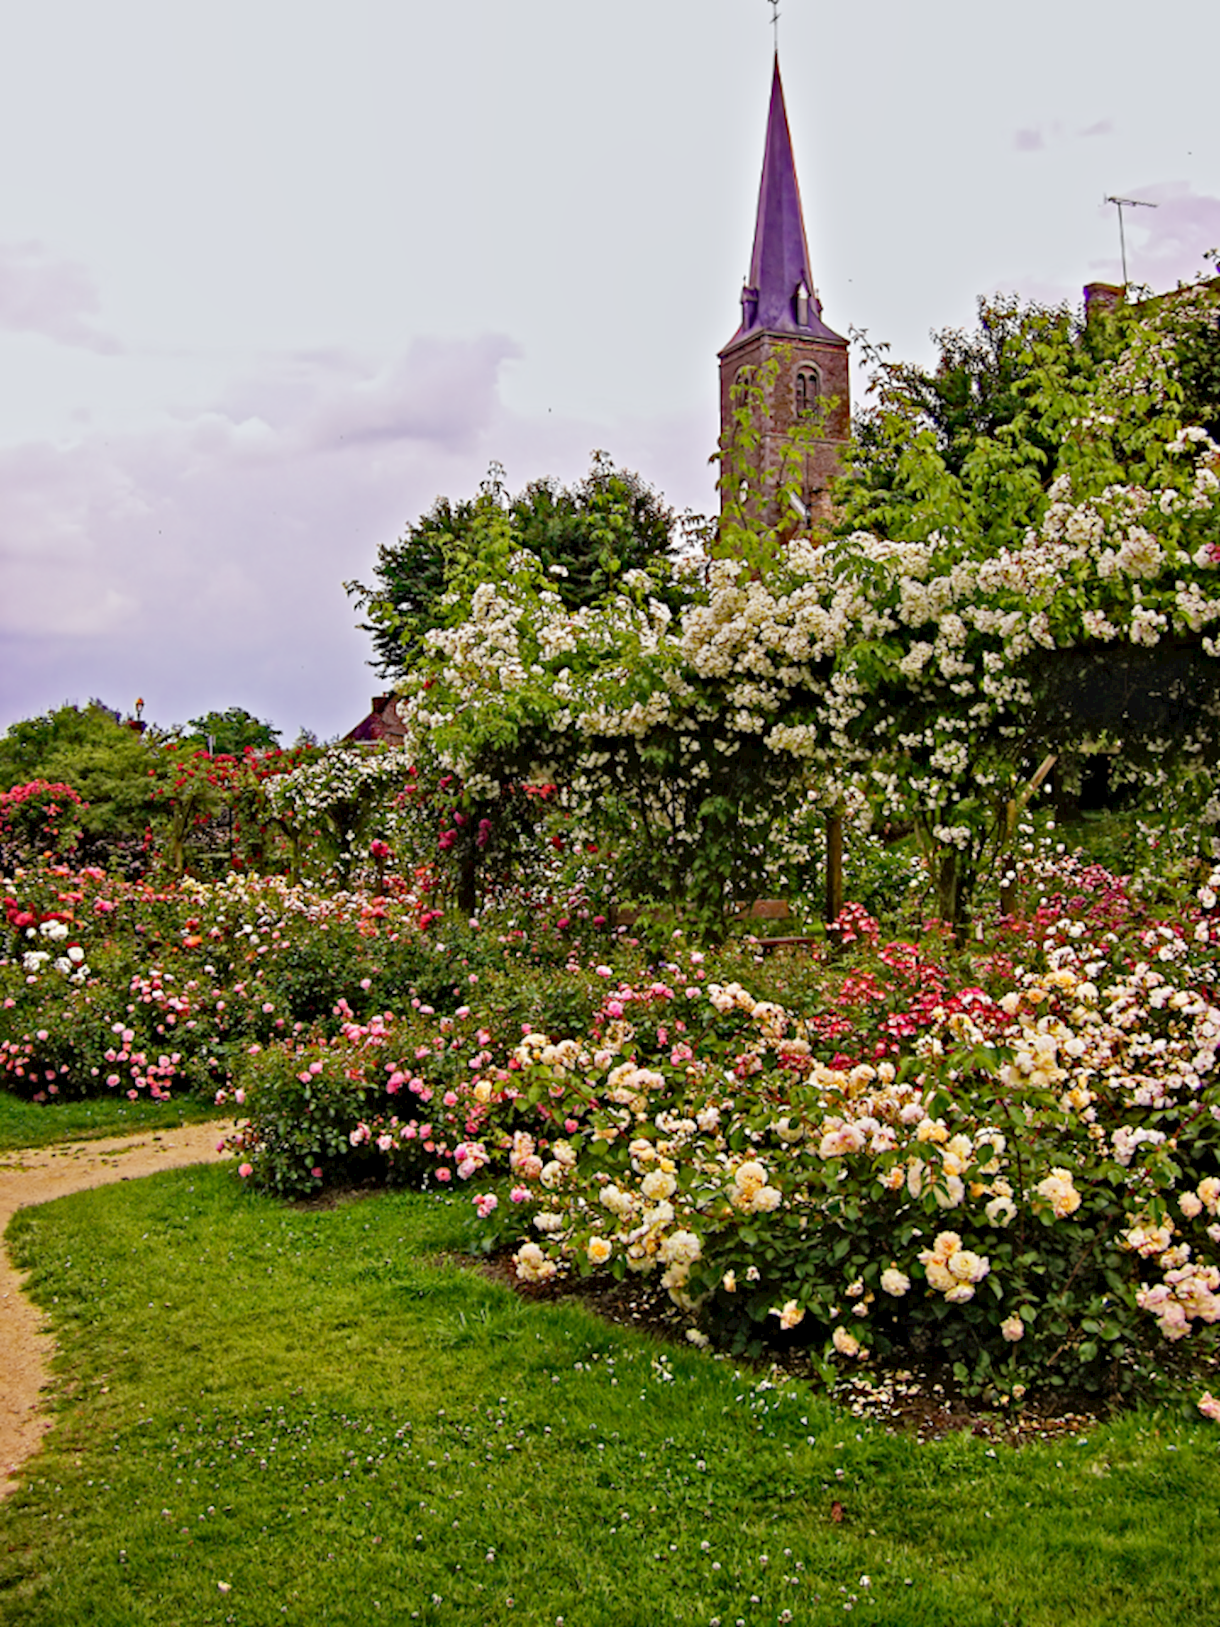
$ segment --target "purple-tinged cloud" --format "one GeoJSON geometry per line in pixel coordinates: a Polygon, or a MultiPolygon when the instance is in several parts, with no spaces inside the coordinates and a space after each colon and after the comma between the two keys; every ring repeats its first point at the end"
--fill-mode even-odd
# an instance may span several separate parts
{"type": "Polygon", "coordinates": [[[1101,137],[1113,133],[1114,123],[1107,117],[1072,133],[1061,120],[1054,120],[1048,125],[1039,125],[1020,128],[1014,133],[1013,144],[1018,152],[1037,152],[1046,150],[1052,143],[1059,143],[1073,135],[1079,138],[1101,137]]]}
{"type": "Polygon", "coordinates": [[[91,320],[100,309],[96,287],[86,268],[73,261],[52,259],[39,242],[0,244],[0,329],[39,334],[63,345],[116,355],[121,348],[116,340],[95,328],[91,320]]]}
{"type": "Polygon", "coordinates": [[[88,430],[74,445],[30,444],[0,448],[0,724],[94,694],[122,707],[144,695],[150,717],[165,724],[236,703],[293,733],[303,723],[327,737],[347,731],[363,716],[378,681],[366,664],[370,648],[341,584],[350,578],[370,579],[378,543],[389,543],[440,494],[471,495],[493,460],[504,463],[513,489],[540,475],[577,479],[599,444],[682,503],[710,506],[712,481],[705,462],[716,432],[713,421],[634,422],[616,427],[513,413],[500,401],[499,368],[517,349],[511,341],[493,336],[463,342],[423,341],[380,367],[341,352],[272,357],[212,403],[138,434],[88,430]]]}
{"type": "MultiPolygon", "coordinates": [[[[1209,270],[1205,257],[1207,251],[1220,247],[1220,199],[1194,192],[1188,182],[1160,182],[1138,187],[1124,195],[1154,204],[1156,208],[1132,208],[1125,211],[1129,274],[1133,283],[1146,284],[1160,292],[1209,270]]],[[[1121,258],[1116,254],[1113,259],[1092,262],[1093,270],[1105,272],[1114,282],[1122,280],[1121,258]]],[[[1106,206],[1112,216],[1115,206],[1106,206]]]]}

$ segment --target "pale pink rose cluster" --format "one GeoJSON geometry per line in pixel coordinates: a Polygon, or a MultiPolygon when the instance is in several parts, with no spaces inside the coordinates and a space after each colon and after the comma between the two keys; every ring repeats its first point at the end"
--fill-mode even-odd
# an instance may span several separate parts
{"type": "Polygon", "coordinates": [[[1189,1245],[1182,1245],[1162,1256],[1161,1265],[1170,1264],[1162,1282],[1149,1287],[1142,1286],[1137,1292],[1136,1301],[1140,1308],[1155,1316],[1161,1336],[1171,1341],[1178,1341],[1191,1333],[1194,1319],[1211,1325],[1220,1319],[1220,1270],[1213,1266],[1202,1266],[1189,1260],[1189,1245]]]}
{"type": "Polygon", "coordinates": [[[832,1332],[832,1343],[835,1350],[841,1355],[850,1359],[866,1360],[869,1354],[868,1349],[862,1345],[859,1339],[842,1326],[837,1326],[832,1332]]]}
{"type": "Polygon", "coordinates": [[[511,1171],[525,1180],[536,1180],[541,1176],[544,1160],[535,1152],[535,1143],[533,1137],[522,1131],[518,1131],[514,1133],[509,1159],[511,1171]]]}
{"type": "Polygon", "coordinates": [[[1145,1215],[1134,1222],[1130,1227],[1120,1234],[1120,1240],[1124,1248],[1145,1258],[1150,1258],[1161,1255],[1170,1248],[1172,1236],[1175,1229],[1173,1221],[1167,1218],[1158,1223],[1145,1215]]]}
{"type": "Polygon", "coordinates": [[[930,1287],[943,1294],[947,1302],[957,1304],[969,1302],[974,1296],[976,1284],[989,1274],[990,1259],[963,1248],[959,1234],[955,1232],[942,1232],[935,1237],[933,1249],[921,1251],[918,1258],[925,1270],[926,1279],[930,1287]]]}
{"type": "Polygon", "coordinates": [[[755,1160],[748,1160],[739,1166],[734,1175],[733,1185],[729,1193],[730,1201],[734,1207],[744,1212],[763,1213],[773,1212],[782,1205],[782,1192],[770,1185],[767,1171],[761,1163],[755,1160]]]}
{"type": "Polygon", "coordinates": [[[1071,1171],[1062,1167],[1054,1167],[1049,1175],[1037,1184],[1036,1192],[1049,1203],[1056,1218],[1064,1218],[1077,1210],[1081,1203],[1080,1195],[1074,1186],[1071,1171]]]}
{"type": "Polygon", "coordinates": [[[529,1284],[539,1284],[547,1281],[555,1275],[557,1268],[554,1262],[547,1258],[538,1244],[530,1242],[525,1244],[512,1256],[518,1279],[529,1284]]]}
{"type": "Polygon", "coordinates": [[[482,1143],[475,1141],[459,1143],[454,1150],[454,1156],[457,1174],[463,1180],[468,1179],[489,1162],[489,1155],[482,1143]]]}
{"type": "Polygon", "coordinates": [[[769,1314],[778,1317],[780,1328],[785,1331],[793,1329],[803,1321],[805,1314],[805,1309],[794,1299],[790,1299],[781,1307],[772,1307],[769,1314]]]}

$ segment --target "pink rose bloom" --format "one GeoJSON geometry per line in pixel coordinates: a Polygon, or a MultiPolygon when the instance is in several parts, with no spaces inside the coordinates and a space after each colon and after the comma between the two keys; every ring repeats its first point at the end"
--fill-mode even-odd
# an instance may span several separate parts
{"type": "Polygon", "coordinates": [[[530,1194],[528,1188],[519,1185],[512,1188],[510,1192],[510,1199],[515,1205],[529,1200],[530,1194]]]}
{"type": "Polygon", "coordinates": [[[240,1165],[238,1171],[240,1177],[244,1179],[250,1176],[253,1172],[253,1167],[250,1163],[246,1162],[240,1165]]]}
{"type": "Polygon", "coordinates": [[[436,1176],[437,1180],[444,1183],[448,1183],[452,1178],[450,1169],[441,1167],[436,1172],[436,1176]]]}

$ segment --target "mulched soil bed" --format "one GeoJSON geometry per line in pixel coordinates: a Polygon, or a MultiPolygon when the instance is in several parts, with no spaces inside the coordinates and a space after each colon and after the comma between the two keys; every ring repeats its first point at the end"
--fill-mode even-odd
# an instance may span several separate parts
{"type": "MultiPolygon", "coordinates": [[[[964,1395],[949,1373],[924,1363],[883,1369],[866,1378],[847,1376],[833,1387],[832,1399],[854,1416],[932,1441],[960,1431],[1011,1444],[1075,1435],[1096,1426],[1106,1414],[1095,1399],[1062,1395],[1026,1396],[1020,1413],[1012,1416],[964,1395]]],[[[531,1302],[578,1301],[606,1322],[636,1329],[666,1343],[684,1345],[689,1319],[670,1301],[667,1292],[651,1290],[637,1280],[618,1282],[611,1278],[558,1279],[536,1286],[519,1282],[509,1253],[483,1260],[479,1269],[531,1302]]],[[[758,1360],[731,1358],[738,1366],[764,1376],[810,1379],[809,1357],[795,1345],[758,1360]]]]}

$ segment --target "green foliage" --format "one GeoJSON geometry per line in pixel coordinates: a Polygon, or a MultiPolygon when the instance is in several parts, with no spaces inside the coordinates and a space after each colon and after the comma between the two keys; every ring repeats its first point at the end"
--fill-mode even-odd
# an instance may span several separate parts
{"type": "Polygon", "coordinates": [[[517,549],[530,551],[565,604],[573,608],[593,602],[633,569],[646,569],[672,555],[676,522],[674,515],[636,473],[617,469],[605,453],[595,452],[589,474],[569,488],[552,479],[535,480],[513,498],[505,491],[503,469],[495,464],[474,498],[455,502],[444,496],[393,545],[380,545],[373,586],[349,581],[345,589],[369,619],[360,626],[372,635],[376,668],[383,676],[396,678],[419,664],[427,631],[455,620],[449,594],[466,603],[480,582],[503,575],[517,549]]]}
{"type": "Polygon", "coordinates": [[[1065,305],[1051,307],[1002,295],[979,299],[976,329],[945,329],[933,335],[940,353],[934,369],[888,360],[884,346],[865,347],[872,405],[855,416],[849,475],[837,489],[839,531],[867,530],[893,540],[922,542],[942,530],[970,548],[993,554],[1040,520],[1046,492],[1065,473],[1100,490],[1111,481],[1149,482],[1164,464],[1164,445],[1181,425],[1208,424],[1220,408],[1220,333],[1215,292],[1204,285],[1080,322],[1065,305]],[[1143,373],[1143,389],[1123,390],[1133,373],[1143,373]],[[1121,396],[1121,411],[1110,398],[1113,385],[1121,396]]]}
{"type": "Polygon", "coordinates": [[[800,417],[781,444],[777,464],[773,467],[767,454],[767,427],[771,416],[778,379],[790,356],[781,346],[762,367],[741,368],[731,388],[729,418],[713,461],[719,465],[717,486],[722,498],[719,522],[702,536],[712,558],[739,560],[754,573],[773,569],[783,561],[785,548],[795,535],[823,529],[810,523],[803,506],[804,466],[808,451],[816,442],[835,403],[831,398],[821,398],[816,411],[800,417]]]}
{"type": "Polygon", "coordinates": [[[262,752],[277,747],[281,731],[237,705],[222,711],[213,710],[189,720],[189,732],[182,733],[183,744],[208,751],[210,755],[226,755],[238,757],[248,751],[262,752]]]}
{"type": "Polygon", "coordinates": [[[1204,425],[1214,440],[1220,441],[1220,278],[1213,278],[1210,282],[1197,286],[1190,292],[1165,295],[1152,303],[1164,311],[1172,326],[1178,358],[1178,376],[1183,394],[1183,412],[1186,422],[1204,425]]]}
{"type": "Polygon", "coordinates": [[[112,858],[122,862],[139,853],[146,830],[156,811],[151,776],[156,760],[149,739],[97,702],[83,708],[67,705],[45,715],[13,724],[0,742],[0,790],[33,779],[66,783],[89,805],[80,811],[81,843],[77,855],[92,863],[112,858]]]}

